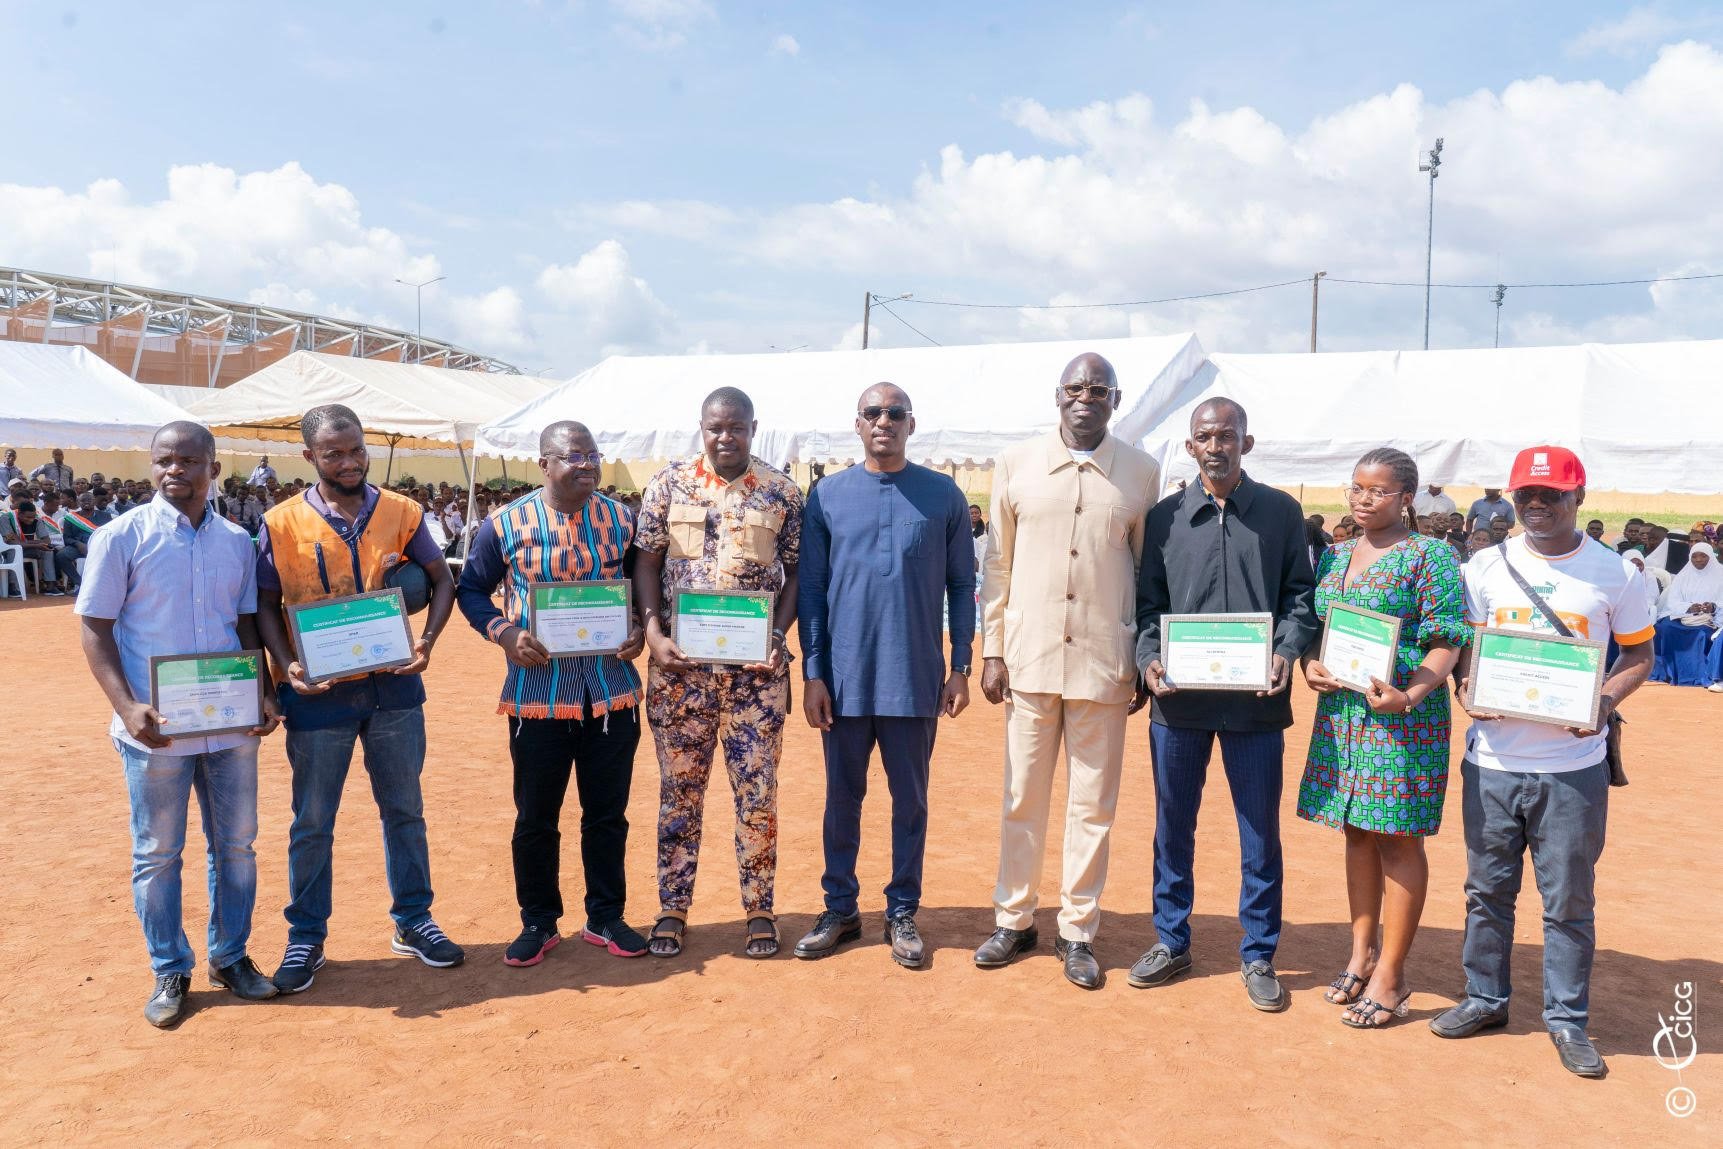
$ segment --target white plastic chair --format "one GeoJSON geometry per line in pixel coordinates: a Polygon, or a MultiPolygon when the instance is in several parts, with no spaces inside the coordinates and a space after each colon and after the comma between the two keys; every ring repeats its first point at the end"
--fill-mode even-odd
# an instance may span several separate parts
{"type": "Polygon", "coordinates": [[[24,551],[22,545],[0,543],[0,594],[6,593],[7,586],[3,576],[10,575],[17,582],[19,600],[27,600],[27,592],[24,565],[24,551]]]}

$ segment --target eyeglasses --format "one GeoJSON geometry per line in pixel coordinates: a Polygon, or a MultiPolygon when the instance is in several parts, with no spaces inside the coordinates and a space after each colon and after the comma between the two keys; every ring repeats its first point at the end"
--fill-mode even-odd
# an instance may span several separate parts
{"type": "Polygon", "coordinates": [[[1568,498],[1573,492],[1544,487],[1529,486],[1516,489],[1511,492],[1512,501],[1517,505],[1522,506],[1534,500],[1546,504],[1557,504],[1568,498]]]}
{"type": "Polygon", "coordinates": [[[912,414],[912,409],[903,405],[894,404],[889,406],[869,406],[859,409],[858,415],[868,423],[876,422],[882,414],[886,415],[891,422],[901,422],[912,414]]]}
{"type": "Polygon", "coordinates": [[[591,453],[575,452],[564,454],[547,454],[545,458],[557,460],[570,467],[579,467],[586,466],[597,467],[602,464],[604,457],[602,453],[596,451],[591,453]]]}
{"type": "Polygon", "coordinates": [[[1362,487],[1355,485],[1348,485],[1344,490],[1350,502],[1362,502],[1367,500],[1371,502],[1377,502],[1400,495],[1405,492],[1397,490],[1386,490],[1375,487],[1362,487]]]}
{"type": "Polygon", "coordinates": [[[1066,397],[1074,400],[1086,398],[1092,401],[1103,401],[1109,399],[1113,392],[1112,386],[1104,383],[1078,384],[1063,384],[1061,390],[1066,397]]]}

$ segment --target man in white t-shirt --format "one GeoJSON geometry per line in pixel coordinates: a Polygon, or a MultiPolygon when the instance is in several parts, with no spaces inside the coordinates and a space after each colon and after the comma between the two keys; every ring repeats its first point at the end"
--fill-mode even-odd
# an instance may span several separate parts
{"type": "Polygon", "coordinates": [[[1468,681],[1462,684],[1462,698],[1473,718],[1462,768],[1464,835],[1468,857],[1466,929],[1462,957],[1467,977],[1467,998],[1429,1023],[1437,1035],[1456,1039],[1507,1023],[1515,908],[1528,847],[1544,907],[1544,1021],[1566,1069],[1583,1077],[1603,1077],[1608,1069],[1586,1034],[1594,943],[1595,870],[1605,839],[1609,779],[1604,728],[1612,711],[1646,680],[1651,667],[1654,624],[1640,569],[1575,527],[1585,497],[1585,472],[1578,458],[1566,449],[1542,445],[1519,452],[1509,484],[1524,533],[1477,553],[1463,569],[1468,620],[1480,627],[1560,633],[1513,577],[1517,571],[1574,637],[1603,643],[1613,636],[1622,653],[1606,673],[1596,728],[1581,730],[1472,711],[1468,681]]]}
{"type": "Polygon", "coordinates": [[[1454,500],[1445,494],[1443,486],[1436,484],[1429,484],[1424,491],[1416,495],[1414,501],[1414,512],[1420,516],[1441,514],[1445,515],[1457,509],[1454,500]]]}

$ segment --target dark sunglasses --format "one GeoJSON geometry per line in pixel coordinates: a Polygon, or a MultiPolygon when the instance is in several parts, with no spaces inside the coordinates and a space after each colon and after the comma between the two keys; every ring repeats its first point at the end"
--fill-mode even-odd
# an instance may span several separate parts
{"type": "Polygon", "coordinates": [[[1074,400],[1086,398],[1092,401],[1105,401],[1113,394],[1113,389],[1109,384],[1099,383],[1085,384],[1064,384],[1061,388],[1065,396],[1074,400]]]}
{"type": "Polygon", "coordinates": [[[1529,486],[1517,489],[1510,493],[1513,502],[1517,505],[1525,505],[1535,499],[1546,505],[1554,505],[1565,501],[1572,495],[1573,491],[1563,491],[1545,487],[1529,486]]]}
{"type": "Polygon", "coordinates": [[[907,418],[912,412],[911,408],[901,405],[894,405],[887,406],[869,406],[861,408],[857,413],[861,418],[870,423],[877,421],[882,413],[886,415],[891,422],[900,422],[907,418]]]}

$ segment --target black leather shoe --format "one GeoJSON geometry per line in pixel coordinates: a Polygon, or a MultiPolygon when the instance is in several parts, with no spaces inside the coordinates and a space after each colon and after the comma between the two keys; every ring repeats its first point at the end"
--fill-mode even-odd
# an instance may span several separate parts
{"type": "Polygon", "coordinates": [[[846,916],[827,909],[818,916],[812,929],[796,944],[793,953],[799,959],[818,959],[833,953],[842,944],[859,939],[861,935],[861,918],[859,912],[846,916]]]}
{"type": "Polygon", "coordinates": [[[973,961],[978,968],[998,968],[1009,964],[1016,956],[1034,950],[1038,944],[1038,933],[1033,926],[1025,930],[1018,930],[1000,927],[976,949],[973,961]]]}
{"type": "Polygon", "coordinates": [[[186,1008],[186,996],[189,990],[190,978],[182,974],[164,974],[157,977],[155,987],[144,1009],[146,1020],[156,1028],[168,1028],[176,1024],[184,1015],[186,1008]]]}
{"type": "Polygon", "coordinates": [[[921,968],[925,959],[925,946],[916,926],[913,915],[905,914],[888,920],[885,929],[885,940],[890,943],[892,959],[900,965],[910,969],[921,968]]]}
{"type": "Polygon", "coordinates": [[[1438,1036],[1445,1038],[1466,1038],[1483,1030],[1504,1027],[1509,1019],[1507,1011],[1494,1012],[1481,1003],[1468,998],[1429,1021],[1429,1029],[1438,1036]]]}
{"type": "Polygon", "coordinates": [[[1090,943],[1058,938],[1055,943],[1055,953],[1063,961],[1065,977],[1073,984],[1084,989],[1097,989],[1102,983],[1102,972],[1095,957],[1090,943]]]}
{"type": "Polygon", "coordinates": [[[1550,1037],[1557,1049],[1563,1066],[1573,1074],[1586,1078],[1601,1078],[1607,1075],[1607,1065],[1584,1031],[1578,1027],[1570,1026],[1550,1031],[1550,1037]]]}
{"type": "Polygon", "coordinates": [[[264,976],[249,955],[218,969],[211,964],[209,974],[213,986],[230,990],[236,996],[246,1000],[265,1000],[274,996],[279,992],[275,984],[264,976]]]}
{"type": "Polygon", "coordinates": [[[1164,984],[1191,968],[1192,961],[1189,950],[1175,954],[1164,944],[1157,943],[1132,966],[1127,977],[1128,983],[1135,988],[1145,988],[1164,984]]]}

